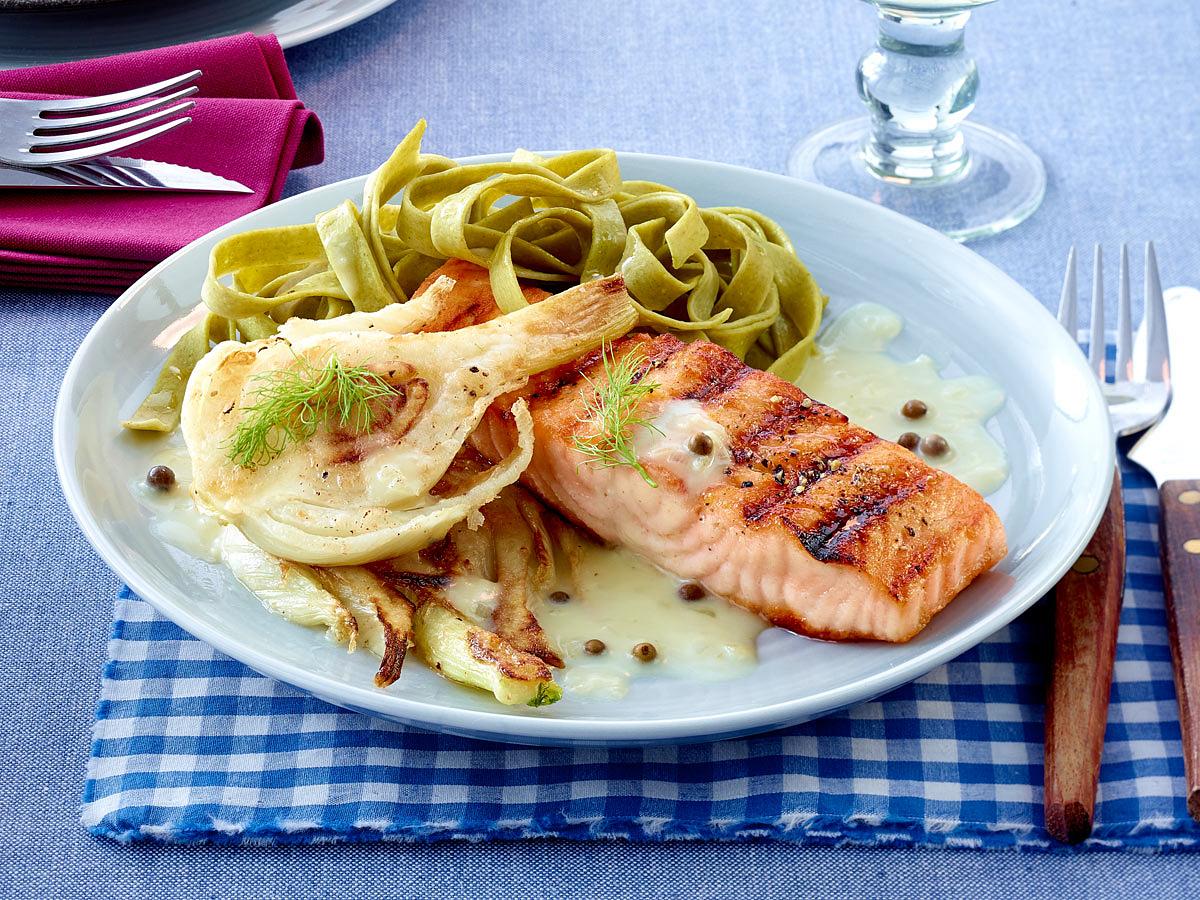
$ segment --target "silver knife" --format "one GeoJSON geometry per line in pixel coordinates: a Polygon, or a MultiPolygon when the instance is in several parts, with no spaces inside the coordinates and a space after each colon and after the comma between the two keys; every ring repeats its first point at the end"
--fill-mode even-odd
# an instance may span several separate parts
{"type": "Polygon", "coordinates": [[[1160,495],[1160,523],[1159,538],[1166,605],[1185,764],[1187,809],[1192,817],[1200,821],[1200,348],[1194,342],[1200,341],[1200,291],[1193,288],[1173,288],[1164,297],[1170,363],[1167,375],[1171,386],[1171,399],[1166,415],[1135,444],[1128,456],[1154,476],[1160,495]]]}
{"type": "Polygon", "coordinates": [[[238,182],[202,170],[181,165],[122,157],[99,157],[82,163],[45,167],[29,168],[0,165],[0,188],[50,188],[148,190],[236,193],[253,193],[252,189],[238,182]]]}

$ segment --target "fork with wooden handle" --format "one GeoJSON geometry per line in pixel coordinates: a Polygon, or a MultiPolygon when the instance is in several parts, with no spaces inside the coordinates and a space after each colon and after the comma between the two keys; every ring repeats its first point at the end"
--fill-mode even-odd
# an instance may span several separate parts
{"type": "MultiPolygon", "coordinates": [[[[1090,836],[1109,701],[1125,575],[1125,523],[1119,466],[1115,470],[1108,504],[1091,542],[1055,588],[1055,654],[1045,713],[1045,776],[1044,805],[1047,830],[1060,841],[1076,843],[1090,836]]],[[[1169,384],[1162,378],[1167,357],[1162,294],[1153,246],[1147,243],[1145,274],[1145,316],[1139,332],[1149,350],[1134,367],[1127,249],[1121,248],[1115,381],[1107,384],[1102,253],[1096,247],[1088,360],[1106,395],[1115,438],[1140,432],[1161,418],[1169,397],[1169,384]]],[[[1077,337],[1075,248],[1071,248],[1058,319],[1073,337],[1077,337]]]]}

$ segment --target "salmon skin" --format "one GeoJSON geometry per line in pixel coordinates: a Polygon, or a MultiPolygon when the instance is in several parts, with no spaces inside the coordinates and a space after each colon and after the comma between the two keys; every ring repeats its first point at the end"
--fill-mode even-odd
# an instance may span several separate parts
{"type": "MultiPolygon", "coordinates": [[[[639,403],[639,415],[654,422],[681,404],[718,428],[722,467],[698,485],[652,454],[641,459],[656,488],[630,467],[597,468],[574,447],[576,439],[595,433],[587,409],[605,375],[599,351],[535,377],[521,393],[528,401],[536,435],[532,462],[521,479],[548,504],[607,541],[626,546],[679,577],[698,581],[708,590],[760,615],[770,623],[811,637],[902,642],[912,638],[967,585],[1006,556],[1005,533],[997,515],[977,492],[901,447],[848,422],[847,417],[774,375],[747,366],[725,349],[706,341],[685,343],[672,336],[634,333],[616,342],[610,351],[615,359],[640,354],[636,378],[655,385],[639,403]]],[[[456,278],[463,303],[475,315],[496,315],[485,269],[454,261],[438,272],[456,278]]],[[[473,437],[476,448],[494,460],[508,454],[515,439],[506,397],[493,406],[473,437]]],[[[529,290],[526,297],[534,302],[543,294],[529,290]]],[[[670,440],[687,438],[664,429],[670,440]]]]}

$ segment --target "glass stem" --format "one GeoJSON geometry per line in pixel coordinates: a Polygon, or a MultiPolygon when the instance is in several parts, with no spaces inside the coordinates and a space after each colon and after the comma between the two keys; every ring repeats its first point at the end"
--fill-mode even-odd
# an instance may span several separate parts
{"type": "Polygon", "coordinates": [[[876,46],[860,60],[857,76],[859,95],[868,108],[873,128],[862,149],[866,164],[877,177],[906,184],[940,184],[965,172],[969,161],[960,126],[974,106],[978,83],[977,66],[965,50],[963,36],[970,12],[942,13],[915,12],[894,8],[878,10],[879,36],[876,46]]]}

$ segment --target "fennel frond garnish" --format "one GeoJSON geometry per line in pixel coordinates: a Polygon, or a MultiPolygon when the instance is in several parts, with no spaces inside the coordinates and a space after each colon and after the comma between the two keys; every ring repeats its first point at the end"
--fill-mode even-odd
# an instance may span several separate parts
{"type": "Polygon", "coordinates": [[[561,699],[562,695],[562,689],[555,683],[552,681],[548,682],[543,682],[538,684],[535,695],[526,704],[531,707],[540,707],[550,705],[561,699]]]}
{"type": "Polygon", "coordinates": [[[591,427],[590,434],[576,434],[572,442],[574,449],[585,456],[592,465],[604,468],[627,466],[632,468],[652,487],[658,486],[637,458],[633,437],[635,429],[642,427],[661,433],[649,420],[639,415],[637,408],[638,402],[659,386],[638,374],[647,359],[640,347],[627,353],[618,362],[613,359],[610,346],[606,343],[601,347],[604,381],[598,384],[585,376],[595,395],[585,403],[586,414],[580,420],[591,427]]]}
{"type": "Polygon", "coordinates": [[[228,444],[228,458],[243,468],[252,468],[272,462],[291,443],[299,443],[313,436],[320,426],[336,427],[360,434],[369,433],[376,419],[375,402],[401,393],[378,374],[363,366],[345,366],[334,353],[320,367],[302,359],[296,368],[261,373],[254,378],[260,384],[251,392],[252,404],[247,407],[228,444]]]}

